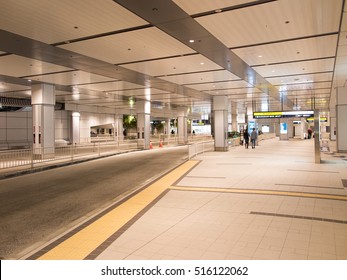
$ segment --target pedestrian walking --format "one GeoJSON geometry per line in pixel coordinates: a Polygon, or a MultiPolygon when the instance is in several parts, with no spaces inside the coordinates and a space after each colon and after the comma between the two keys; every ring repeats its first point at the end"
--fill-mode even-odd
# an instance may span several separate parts
{"type": "Polygon", "coordinates": [[[252,149],[256,148],[255,147],[256,139],[257,141],[257,135],[258,137],[256,130],[255,132],[255,128],[254,127],[251,133],[251,137],[252,149]]]}
{"type": "Polygon", "coordinates": [[[249,143],[249,136],[248,129],[245,129],[244,134],[243,133],[245,144],[245,148],[248,149],[249,143]]]}

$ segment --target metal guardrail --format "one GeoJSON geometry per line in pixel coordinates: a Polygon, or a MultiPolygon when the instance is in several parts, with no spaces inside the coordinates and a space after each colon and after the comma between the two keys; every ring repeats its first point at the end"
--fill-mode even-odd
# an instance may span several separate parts
{"type": "MultiPolygon", "coordinates": [[[[0,151],[0,170],[22,167],[22,169],[28,169],[45,165],[91,158],[95,158],[103,156],[138,150],[144,148],[139,143],[138,139],[131,140],[113,141],[109,139],[111,141],[103,141],[80,144],[64,145],[56,145],[53,149],[53,147],[42,149],[31,148],[27,149],[17,149],[0,151]]],[[[151,142],[153,148],[158,148],[170,146],[175,146],[183,144],[183,139],[176,137],[170,137],[166,138],[153,138],[151,142]]],[[[205,141],[213,138],[210,136],[193,136],[188,138],[188,142],[198,142],[205,141]]]]}
{"type": "Polygon", "coordinates": [[[188,158],[190,159],[197,156],[198,155],[208,151],[213,151],[214,149],[214,140],[210,140],[206,141],[203,141],[189,144],[188,154],[188,158]]]}
{"type": "MultiPolygon", "coordinates": [[[[60,162],[75,161],[82,159],[95,158],[107,155],[111,155],[125,152],[139,150],[143,148],[139,145],[138,139],[133,140],[109,141],[94,142],[90,143],[61,146],[56,146],[53,148],[46,148],[45,150],[37,149],[21,149],[0,151],[0,170],[8,169],[17,167],[30,168],[38,167],[41,165],[60,162]]],[[[188,137],[188,144],[184,143],[184,139],[176,137],[155,137],[151,138],[151,147],[155,149],[164,147],[182,145],[188,145],[188,158],[190,159],[205,152],[214,150],[214,140],[212,136],[207,135],[201,136],[196,135],[188,137]]],[[[236,146],[240,145],[240,137],[229,139],[228,142],[229,146],[236,146]]],[[[274,138],[276,134],[263,134],[258,137],[258,141],[274,138]]]]}
{"type": "Polygon", "coordinates": [[[6,169],[23,166],[27,166],[27,168],[31,168],[39,166],[43,163],[47,163],[51,162],[54,163],[58,162],[75,161],[84,158],[91,158],[98,157],[109,154],[115,154],[130,151],[138,150],[138,144],[136,140],[129,141],[123,141],[102,143],[102,142],[79,145],[57,146],[53,148],[38,149],[36,148],[0,151],[0,169],[6,169]]]}

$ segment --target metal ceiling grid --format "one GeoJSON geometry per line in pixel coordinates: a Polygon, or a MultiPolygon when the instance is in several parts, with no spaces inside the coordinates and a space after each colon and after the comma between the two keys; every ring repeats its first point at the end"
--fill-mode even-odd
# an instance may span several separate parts
{"type": "MultiPolygon", "coordinates": [[[[33,0],[28,1],[20,0],[3,3],[0,13],[0,29],[23,35],[41,42],[53,44],[63,50],[69,50],[82,55],[78,58],[78,63],[70,62],[57,65],[35,59],[4,54],[0,47],[0,81],[5,81],[6,89],[0,87],[3,96],[18,90],[9,82],[9,77],[23,77],[61,85],[75,85],[91,98],[95,98],[93,105],[102,106],[111,105],[99,102],[100,93],[115,91],[128,99],[132,92],[117,86],[125,81],[136,82],[133,78],[126,80],[136,72],[128,72],[116,77],[110,68],[88,74],[85,69],[76,68],[78,64],[90,62],[89,57],[111,64],[118,64],[127,69],[139,72],[142,76],[136,79],[139,84],[133,88],[142,88],[146,85],[157,86],[163,92],[171,91],[170,96],[177,92],[180,99],[168,98],[157,94],[155,101],[188,106],[211,103],[205,92],[215,96],[214,84],[217,89],[218,84],[233,80],[237,82],[240,78],[200,54],[195,54],[189,44],[184,44],[164,33],[143,19],[110,0],[95,1],[91,0],[55,0],[49,1],[33,0]],[[174,84],[189,86],[191,90],[202,89],[205,93],[191,92],[174,84]],[[159,81],[146,75],[160,77],[159,81]],[[199,101],[200,94],[203,101],[199,101]],[[169,84],[163,85],[166,80],[169,84]],[[122,81],[112,82],[117,79],[122,81]]],[[[297,99],[312,95],[320,97],[322,81],[327,87],[334,77],[334,85],[346,85],[347,42],[345,33],[339,34],[343,0],[261,0],[257,1],[227,0],[214,1],[204,0],[175,0],[176,3],[242,59],[277,88],[287,85],[289,98],[295,101],[290,88],[294,83],[297,99]],[[335,57],[338,36],[339,44],[336,62],[335,57]]],[[[254,89],[248,94],[240,93],[248,88],[223,87],[222,94],[228,94],[230,100],[240,101],[241,106],[249,105],[261,107],[261,100],[271,100],[271,106],[280,103],[254,89]]],[[[72,95],[72,87],[63,90],[66,99],[70,94],[69,102],[78,104],[84,102],[81,95],[79,99],[72,95]]],[[[330,90],[319,105],[329,103],[330,90]]],[[[344,15],[341,31],[347,32],[347,24],[344,15]]],[[[302,106],[312,106],[309,96],[302,106]]],[[[103,64],[94,62],[96,68],[103,64]]],[[[141,98],[141,90],[135,97],[141,98]]]]}

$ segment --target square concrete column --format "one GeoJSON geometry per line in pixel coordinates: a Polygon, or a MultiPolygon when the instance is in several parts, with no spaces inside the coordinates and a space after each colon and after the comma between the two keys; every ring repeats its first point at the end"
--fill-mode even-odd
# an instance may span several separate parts
{"type": "Polygon", "coordinates": [[[37,85],[33,85],[31,89],[32,91],[32,95],[31,99],[33,114],[33,151],[35,158],[45,159],[54,157],[55,149],[55,123],[54,119],[55,117],[54,113],[55,101],[55,89],[53,85],[43,84],[39,84],[37,85]]]}
{"type": "Polygon", "coordinates": [[[144,149],[149,149],[150,147],[150,101],[145,100],[141,100],[136,102],[137,120],[137,130],[138,142],[138,146],[144,149]]]}
{"type": "Polygon", "coordinates": [[[124,139],[123,130],[123,115],[116,115],[115,118],[115,128],[114,126],[115,131],[115,135],[116,139],[120,140],[120,141],[124,139]]]}
{"type": "Polygon", "coordinates": [[[214,124],[214,131],[215,147],[215,151],[228,151],[227,131],[228,127],[228,100],[227,96],[214,96],[213,98],[213,102],[214,124]]]}
{"type": "Polygon", "coordinates": [[[170,138],[171,134],[171,128],[170,124],[171,120],[172,119],[168,118],[165,123],[166,130],[166,134],[167,138],[170,138]]]}
{"type": "Polygon", "coordinates": [[[337,88],[336,105],[336,136],[337,152],[347,152],[347,87],[343,87],[341,88],[337,88]]]}
{"type": "Polygon", "coordinates": [[[188,142],[187,122],[187,110],[185,109],[180,109],[177,114],[178,128],[178,143],[181,144],[187,144],[188,142]]]}
{"type": "Polygon", "coordinates": [[[80,113],[78,112],[72,112],[71,117],[72,124],[71,129],[71,143],[74,144],[79,144],[80,142],[80,113]]]}
{"type": "Polygon", "coordinates": [[[231,102],[231,119],[232,127],[232,131],[238,131],[237,114],[237,103],[235,102],[231,102]]]}

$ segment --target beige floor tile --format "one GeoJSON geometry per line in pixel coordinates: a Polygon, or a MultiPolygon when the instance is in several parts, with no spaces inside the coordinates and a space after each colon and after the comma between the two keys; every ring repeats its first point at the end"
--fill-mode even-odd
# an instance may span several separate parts
{"type": "Polygon", "coordinates": [[[284,244],[284,248],[288,248],[302,250],[308,250],[309,246],[309,241],[297,240],[290,239],[286,239],[284,244]]]}
{"type": "Polygon", "coordinates": [[[336,260],[337,258],[337,256],[332,254],[314,253],[310,253],[308,256],[308,260],[336,260]]]}
{"type": "Polygon", "coordinates": [[[176,256],[185,259],[190,259],[192,260],[197,259],[201,259],[201,258],[206,251],[204,250],[194,249],[190,248],[186,248],[176,256]]]}
{"type": "Polygon", "coordinates": [[[328,244],[320,242],[318,243],[314,242],[310,242],[309,247],[309,253],[310,255],[314,255],[315,253],[320,254],[325,254],[336,255],[336,249],[335,244],[328,244]]]}
{"type": "Polygon", "coordinates": [[[244,255],[239,255],[232,253],[230,253],[226,255],[225,259],[228,260],[250,260],[253,258],[249,257],[248,257],[244,255]]]}
{"type": "Polygon", "coordinates": [[[98,260],[120,260],[125,259],[128,255],[129,254],[117,252],[111,251],[106,251],[102,253],[95,259],[98,260]]]}
{"type": "Polygon", "coordinates": [[[310,232],[304,232],[300,233],[289,231],[287,234],[286,239],[289,240],[300,241],[309,242],[310,240],[310,236],[311,236],[310,232]]]}
{"type": "Polygon", "coordinates": [[[230,241],[226,240],[225,242],[222,242],[218,240],[217,241],[210,245],[210,246],[207,250],[210,252],[225,254],[229,252],[235,246],[237,242],[235,241],[230,241]]]}
{"type": "Polygon", "coordinates": [[[252,258],[254,254],[257,249],[257,247],[255,246],[244,246],[236,245],[231,249],[230,254],[252,258]]]}
{"type": "Polygon", "coordinates": [[[275,260],[279,259],[279,258],[281,254],[281,250],[273,250],[258,248],[255,252],[252,258],[254,259],[265,260],[275,260]]]}
{"type": "Polygon", "coordinates": [[[263,237],[262,235],[250,234],[245,234],[240,237],[239,241],[244,242],[248,242],[258,244],[260,243],[263,237]]]}
{"type": "Polygon", "coordinates": [[[279,258],[281,260],[307,260],[308,258],[307,254],[302,254],[286,252],[282,252],[279,258]]]}
{"type": "Polygon", "coordinates": [[[341,252],[337,252],[337,259],[340,260],[347,260],[347,252],[346,251],[344,252],[339,253],[341,252]]]}
{"type": "Polygon", "coordinates": [[[258,247],[260,249],[277,250],[282,250],[283,247],[285,242],[285,237],[277,238],[279,237],[264,237],[261,241],[258,247]]]}
{"type": "Polygon", "coordinates": [[[201,259],[208,260],[224,260],[226,258],[227,254],[228,253],[221,253],[221,252],[219,253],[210,251],[206,251],[201,257],[201,259]]]}
{"type": "Polygon", "coordinates": [[[168,255],[172,256],[176,256],[186,248],[187,247],[172,246],[174,245],[172,245],[163,246],[163,247],[157,251],[157,254],[168,255]]]}

